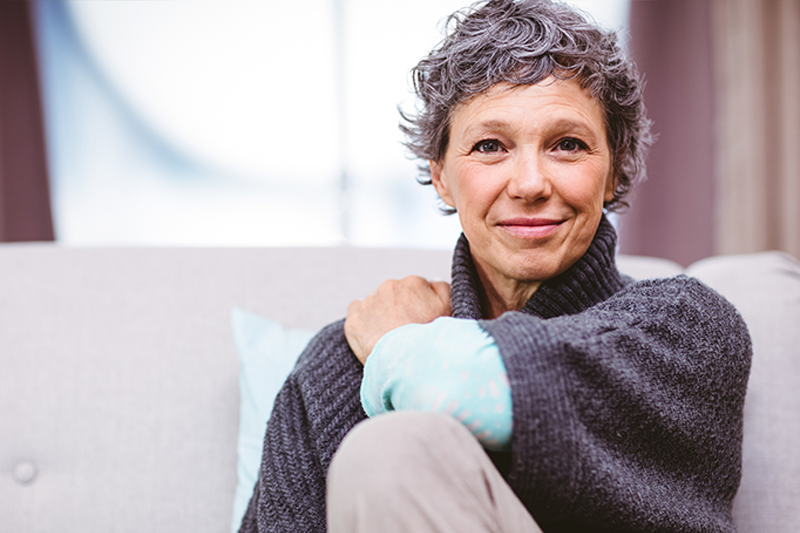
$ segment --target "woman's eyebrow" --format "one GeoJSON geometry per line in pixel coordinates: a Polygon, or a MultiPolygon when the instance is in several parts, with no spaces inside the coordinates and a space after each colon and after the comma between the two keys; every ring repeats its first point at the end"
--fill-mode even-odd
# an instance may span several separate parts
{"type": "Polygon", "coordinates": [[[588,135],[595,136],[596,132],[594,128],[591,127],[591,123],[583,120],[577,120],[573,118],[560,118],[551,122],[548,126],[551,129],[559,131],[572,131],[577,132],[583,135],[588,135]]]}
{"type": "MultiPolygon", "coordinates": [[[[597,133],[586,121],[565,117],[547,121],[540,124],[546,130],[564,132],[574,132],[577,134],[595,137],[597,133]]],[[[465,133],[469,136],[488,134],[493,132],[506,133],[511,130],[517,129],[519,125],[514,125],[507,121],[499,119],[489,119],[489,120],[477,122],[470,125],[466,128],[465,133]]]]}
{"type": "Polygon", "coordinates": [[[511,124],[505,120],[493,119],[474,123],[468,126],[465,131],[468,135],[472,135],[493,132],[505,132],[513,128],[511,124]]]}

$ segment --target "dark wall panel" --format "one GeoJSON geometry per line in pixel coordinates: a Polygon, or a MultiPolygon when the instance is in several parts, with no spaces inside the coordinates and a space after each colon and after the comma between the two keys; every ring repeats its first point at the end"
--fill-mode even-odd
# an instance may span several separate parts
{"type": "Polygon", "coordinates": [[[51,211],[44,133],[37,67],[32,30],[30,4],[22,1],[0,1],[0,241],[29,241],[52,240],[54,235],[51,211]]]}

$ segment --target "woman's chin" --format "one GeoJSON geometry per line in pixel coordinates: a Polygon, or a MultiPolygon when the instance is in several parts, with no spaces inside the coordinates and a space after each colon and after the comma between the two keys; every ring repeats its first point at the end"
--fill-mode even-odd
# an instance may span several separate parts
{"type": "Polygon", "coordinates": [[[541,260],[533,265],[526,261],[515,265],[509,265],[508,271],[510,275],[509,278],[516,280],[518,282],[528,284],[537,283],[541,283],[558,275],[563,271],[557,263],[552,263],[546,260],[541,260]]]}
{"type": "Polygon", "coordinates": [[[565,269],[561,269],[561,262],[558,258],[548,254],[537,253],[530,250],[523,252],[514,252],[507,250],[502,254],[498,255],[481,270],[489,270],[489,279],[481,278],[484,283],[488,282],[492,285],[497,285],[497,281],[504,285],[521,283],[522,284],[538,284],[559,274],[565,269]],[[493,270],[495,275],[490,274],[493,270]]]}

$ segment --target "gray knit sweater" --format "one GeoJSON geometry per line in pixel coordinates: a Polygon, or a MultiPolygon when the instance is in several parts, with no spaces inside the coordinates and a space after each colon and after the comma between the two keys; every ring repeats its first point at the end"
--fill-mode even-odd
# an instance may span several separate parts
{"type": "MultiPolygon", "coordinates": [[[[740,480],[742,412],[751,356],[750,338],[741,317],[727,301],[697,280],[685,277],[634,282],[619,275],[614,263],[615,233],[604,218],[587,253],[567,272],[544,283],[520,311],[480,323],[497,343],[511,383],[514,427],[511,453],[492,456],[511,486],[545,532],[734,532],[730,506],[740,480]]],[[[316,532],[325,530],[325,476],[333,455],[345,434],[365,416],[358,397],[363,368],[349,349],[341,320],[323,329],[308,346],[277,397],[266,432],[260,476],[242,524],[241,532],[316,532]]],[[[454,253],[451,294],[454,317],[481,319],[476,275],[466,239],[462,236],[454,253]]]]}

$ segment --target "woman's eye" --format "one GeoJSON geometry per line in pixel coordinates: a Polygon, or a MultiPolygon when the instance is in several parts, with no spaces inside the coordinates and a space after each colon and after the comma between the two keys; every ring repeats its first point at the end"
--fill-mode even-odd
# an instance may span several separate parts
{"type": "Polygon", "coordinates": [[[577,139],[573,138],[565,138],[560,140],[557,146],[559,150],[567,152],[574,152],[586,149],[586,145],[581,141],[577,139]]]}
{"type": "Polygon", "coordinates": [[[499,141],[492,139],[488,140],[483,140],[475,144],[472,151],[477,151],[483,153],[493,153],[501,151],[501,145],[499,141]]]}

